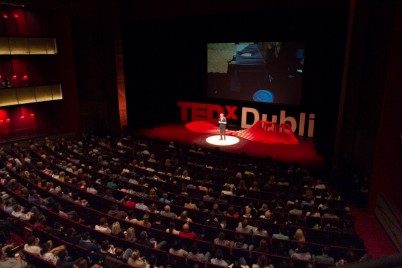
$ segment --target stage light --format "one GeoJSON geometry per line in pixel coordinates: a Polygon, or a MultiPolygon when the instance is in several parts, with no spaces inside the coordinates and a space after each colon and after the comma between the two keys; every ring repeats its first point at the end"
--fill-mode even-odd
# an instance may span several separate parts
{"type": "Polygon", "coordinates": [[[8,19],[8,14],[5,13],[1,16],[5,19],[8,19]]]}
{"type": "Polygon", "coordinates": [[[28,75],[23,75],[22,79],[24,80],[28,80],[28,75]]]}
{"type": "Polygon", "coordinates": [[[31,118],[35,117],[35,115],[36,114],[32,113],[30,115],[31,118]]]}
{"type": "Polygon", "coordinates": [[[7,117],[6,122],[10,122],[11,121],[9,117],[8,119],[7,117]]]}
{"type": "Polygon", "coordinates": [[[3,119],[0,119],[0,124],[1,124],[5,121],[3,119]]]}
{"type": "Polygon", "coordinates": [[[17,79],[17,75],[13,75],[12,78],[14,80],[16,80],[17,79]]]}
{"type": "Polygon", "coordinates": [[[226,135],[226,139],[225,140],[221,140],[220,137],[220,135],[212,135],[214,136],[209,136],[206,140],[207,143],[218,146],[228,146],[236,144],[240,142],[240,139],[236,137],[226,135]]]}
{"type": "Polygon", "coordinates": [[[13,14],[14,18],[17,18],[15,19],[19,18],[19,15],[17,13],[15,13],[13,14]]]}
{"type": "Polygon", "coordinates": [[[22,115],[21,114],[20,119],[25,119],[25,117],[26,116],[22,115]]]}

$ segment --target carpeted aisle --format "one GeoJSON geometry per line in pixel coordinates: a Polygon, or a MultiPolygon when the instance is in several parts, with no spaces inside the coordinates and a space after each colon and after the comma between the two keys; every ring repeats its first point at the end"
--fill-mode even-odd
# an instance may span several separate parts
{"type": "Polygon", "coordinates": [[[396,248],[386,232],[381,225],[374,215],[372,215],[360,209],[356,208],[352,208],[352,212],[355,217],[355,226],[357,234],[363,239],[368,250],[370,257],[376,258],[392,254],[398,252],[396,248]]]}

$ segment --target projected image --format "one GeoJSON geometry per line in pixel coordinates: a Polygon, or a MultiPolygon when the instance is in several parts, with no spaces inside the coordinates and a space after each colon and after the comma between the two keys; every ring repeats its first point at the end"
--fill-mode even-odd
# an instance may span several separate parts
{"type": "Polygon", "coordinates": [[[301,101],[302,80],[304,65],[304,44],[296,42],[243,42],[239,43],[211,43],[207,44],[207,97],[214,98],[285,104],[299,105],[301,101]]]}

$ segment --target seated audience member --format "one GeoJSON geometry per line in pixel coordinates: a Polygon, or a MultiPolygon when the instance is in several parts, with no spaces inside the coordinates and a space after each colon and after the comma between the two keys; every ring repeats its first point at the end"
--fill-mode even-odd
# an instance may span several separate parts
{"type": "Polygon", "coordinates": [[[257,262],[257,263],[252,265],[252,268],[273,268],[275,267],[271,264],[269,264],[267,256],[263,254],[262,254],[258,257],[257,262]]]}
{"type": "Polygon", "coordinates": [[[40,241],[40,239],[33,236],[31,236],[31,237],[27,239],[27,243],[24,246],[24,250],[34,255],[40,256],[42,250],[39,245],[40,241]]]}
{"type": "Polygon", "coordinates": [[[259,218],[265,222],[273,222],[273,216],[271,210],[269,210],[269,209],[265,211],[263,215],[259,216],[261,217],[259,218]]]}
{"type": "Polygon", "coordinates": [[[154,214],[155,215],[160,213],[161,212],[157,210],[157,206],[156,203],[152,203],[149,207],[148,213],[154,214]]]}
{"type": "Polygon", "coordinates": [[[175,213],[171,212],[171,207],[169,205],[165,205],[163,212],[162,210],[160,214],[165,217],[173,218],[177,218],[177,215],[175,213]]]}
{"type": "Polygon", "coordinates": [[[217,228],[221,228],[222,227],[221,224],[220,224],[218,219],[213,212],[210,212],[208,217],[204,224],[205,225],[209,227],[217,228]]]}
{"type": "Polygon", "coordinates": [[[136,204],[129,195],[125,195],[122,203],[124,206],[132,208],[135,208],[136,204]]]}
{"type": "Polygon", "coordinates": [[[95,230],[105,233],[109,234],[111,233],[111,229],[108,227],[108,223],[106,218],[105,217],[101,217],[99,223],[99,225],[95,225],[95,230]]]}
{"type": "Polygon", "coordinates": [[[165,203],[166,204],[170,204],[171,202],[171,200],[169,198],[168,193],[164,192],[162,195],[162,196],[159,200],[159,202],[165,203]]]}
{"type": "Polygon", "coordinates": [[[114,221],[111,227],[111,234],[119,237],[123,237],[123,231],[122,229],[119,221],[115,221],[115,223],[114,221]]]}
{"type": "Polygon", "coordinates": [[[269,252],[269,245],[266,239],[261,239],[259,243],[258,249],[254,250],[259,252],[268,254],[269,252]]]}
{"type": "Polygon", "coordinates": [[[231,246],[232,242],[228,241],[230,240],[225,239],[225,233],[221,231],[220,233],[219,231],[218,237],[213,240],[214,244],[222,246],[231,246]]]}
{"type": "Polygon", "coordinates": [[[294,240],[298,242],[306,242],[306,238],[305,237],[302,229],[298,228],[295,232],[295,233],[293,237],[293,241],[294,240]]]}
{"type": "Polygon", "coordinates": [[[158,243],[154,238],[150,238],[148,237],[148,233],[144,230],[142,231],[141,232],[139,238],[136,242],[138,244],[140,244],[146,246],[150,248],[154,248],[163,249],[167,244],[167,242],[166,241],[162,241],[158,243]]]}
{"type": "Polygon", "coordinates": [[[144,218],[136,223],[145,227],[150,228],[152,224],[149,221],[150,215],[147,213],[146,212],[143,216],[143,217],[144,218]]]}
{"type": "Polygon", "coordinates": [[[184,208],[188,209],[197,210],[198,210],[198,208],[196,204],[194,204],[192,199],[191,198],[187,198],[186,202],[184,204],[184,208]]]}
{"type": "Polygon", "coordinates": [[[211,212],[213,212],[217,217],[222,216],[225,214],[221,211],[218,203],[214,203],[212,207],[211,212]]]}
{"type": "Polygon", "coordinates": [[[243,214],[243,218],[250,219],[254,218],[253,217],[252,208],[248,206],[246,206],[245,209],[245,213],[243,214]]]}
{"type": "Polygon", "coordinates": [[[28,267],[28,265],[25,260],[22,259],[22,257],[18,251],[17,253],[13,252],[13,248],[16,246],[12,243],[7,243],[2,246],[0,254],[0,267],[11,268],[23,268],[28,267]]]}
{"type": "Polygon", "coordinates": [[[196,235],[194,232],[190,231],[190,228],[188,223],[184,223],[186,224],[183,224],[183,227],[181,232],[179,232],[179,236],[182,237],[192,239],[198,239],[197,233],[196,235]]]}
{"type": "Polygon", "coordinates": [[[135,224],[139,221],[136,219],[135,212],[133,210],[129,210],[125,219],[125,221],[127,221],[135,224]]]}
{"type": "Polygon", "coordinates": [[[81,240],[80,238],[79,243],[80,246],[85,248],[89,250],[90,251],[98,252],[100,250],[100,246],[97,242],[92,240],[89,233],[88,232],[84,232],[81,236],[81,240]]]}
{"type": "Polygon", "coordinates": [[[329,256],[329,251],[330,251],[328,246],[324,246],[322,249],[321,255],[313,255],[312,258],[315,263],[324,264],[335,264],[335,261],[333,257],[329,256]]]}
{"type": "Polygon", "coordinates": [[[256,228],[250,225],[249,224],[248,220],[246,219],[245,219],[241,222],[240,222],[238,227],[236,227],[236,232],[241,233],[252,234],[254,230],[256,228]]]}
{"type": "Polygon", "coordinates": [[[229,203],[228,202],[227,196],[222,193],[221,193],[217,199],[214,201],[217,203],[225,206],[229,203]]]}
{"type": "Polygon", "coordinates": [[[262,205],[261,203],[261,206],[258,210],[258,214],[259,216],[264,215],[265,211],[269,210],[268,204],[267,203],[263,203],[262,205]]]}
{"type": "Polygon", "coordinates": [[[129,257],[127,261],[128,264],[134,267],[141,268],[146,268],[148,264],[144,257],[142,257],[140,256],[140,252],[136,249],[134,250],[133,250],[129,257]]]}
{"type": "Polygon", "coordinates": [[[15,204],[13,207],[13,210],[11,214],[15,217],[20,219],[26,221],[30,220],[34,213],[30,211],[26,213],[24,212],[24,208],[20,205],[19,204],[15,204]]]}
{"type": "Polygon", "coordinates": [[[148,211],[149,209],[149,208],[145,203],[145,201],[143,197],[140,202],[136,203],[135,209],[136,208],[137,209],[145,210],[143,211],[148,211]]]}
{"type": "Polygon", "coordinates": [[[239,234],[237,235],[237,239],[233,244],[233,248],[240,249],[253,250],[254,246],[252,245],[248,245],[245,241],[244,242],[245,238],[243,234],[239,234]]]}
{"type": "Polygon", "coordinates": [[[149,191],[148,196],[148,198],[152,200],[156,201],[160,198],[158,196],[155,188],[151,188],[149,191]]]}
{"type": "Polygon", "coordinates": [[[274,233],[272,236],[273,239],[277,239],[290,240],[289,236],[285,234],[288,232],[287,231],[284,225],[281,225],[279,229],[279,232],[278,233],[274,233]]]}
{"type": "Polygon", "coordinates": [[[227,210],[225,214],[227,217],[238,218],[239,218],[240,215],[239,214],[235,209],[233,206],[229,206],[229,208],[227,210]]]}
{"type": "Polygon", "coordinates": [[[191,247],[191,249],[187,256],[187,258],[191,260],[200,262],[204,262],[208,261],[210,257],[210,253],[208,252],[207,252],[204,254],[200,252],[199,251],[199,247],[198,249],[197,243],[193,243],[191,247]]]}
{"type": "Polygon", "coordinates": [[[70,256],[68,256],[68,253],[66,249],[59,251],[58,255],[58,259],[56,265],[56,266],[61,267],[73,267],[73,261],[72,261],[70,256]]]}
{"type": "Polygon", "coordinates": [[[177,235],[179,235],[180,231],[179,232],[176,228],[175,222],[173,221],[172,220],[169,224],[169,226],[166,230],[166,233],[177,235]]]}
{"type": "Polygon", "coordinates": [[[136,242],[137,240],[136,236],[135,229],[134,227],[129,227],[124,233],[124,239],[130,242],[136,242]]]}
{"type": "Polygon", "coordinates": [[[223,190],[222,189],[221,194],[224,194],[226,196],[233,196],[233,191],[231,189],[229,185],[224,185],[223,190]]]}
{"type": "Polygon", "coordinates": [[[215,200],[214,196],[213,195],[213,189],[211,188],[209,188],[205,195],[203,197],[203,201],[206,202],[214,202],[215,200]]]}
{"type": "Polygon", "coordinates": [[[155,215],[154,219],[155,219],[153,223],[152,221],[151,227],[158,230],[165,231],[166,229],[165,223],[164,225],[162,222],[162,218],[161,214],[156,214],[158,215],[155,215]]]}
{"type": "Polygon", "coordinates": [[[58,256],[59,252],[66,249],[65,245],[61,245],[57,247],[53,247],[53,244],[50,240],[46,242],[42,247],[41,255],[43,259],[50,262],[55,265],[58,261],[59,257],[58,256]]]}
{"type": "Polygon", "coordinates": [[[215,257],[210,260],[210,261],[212,264],[226,267],[229,265],[228,262],[223,259],[223,254],[222,250],[218,248],[215,253],[215,257]]]}
{"type": "Polygon", "coordinates": [[[169,249],[169,253],[172,254],[180,256],[185,257],[188,255],[188,252],[182,248],[180,243],[178,239],[174,240],[172,247],[169,249]]]}
{"type": "Polygon", "coordinates": [[[117,204],[113,204],[112,203],[111,208],[108,212],[108,215],[112,217],[114,217],[120,219],[125,219],[127,217],[127,213],[124,211],[118,209],[118,205],[117,204]]]}
{"type": "Polygon", "coordinates": [[[178,219],[188,222],[192,222],[192,219],[188,217],[188,212],[189,211],[185,210],[179,215],[178,219]]]}
{"type": "Polygon", "coordinates": [[[290,259],[299,260],[310,261],[312,260],[312,256],[310,252],[308,250],[305,243],[299,243],[297,248],[295,250],[291,249],[289,251],[289,256],[292,258],[290,259]]]}
{"type": "Polygon", "coordinates": [[[263,228],[263,223],[259,222],[257,222],[257,226],[253,231],[253,235],[263,237],[268,237],[268,233],[266,229],[265,231],[263,228]]]}
{"type": "Polygon", "coordinates": [[[303,211],[301,206],[298,202],[294,202],[296,203],[294,204],[292,209],[290,211],[289,209],[289,214],[292,215],[297,216],[301,216],[303,215],[303,211]]]}

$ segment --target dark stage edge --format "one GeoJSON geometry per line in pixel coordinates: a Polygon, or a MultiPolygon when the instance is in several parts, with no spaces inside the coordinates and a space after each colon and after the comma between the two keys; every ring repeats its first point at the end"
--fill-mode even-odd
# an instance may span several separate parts
{"type": "MultiPolygon", "coordinates": [[[[305,138],[299,139],[299,144],[267,144],[255,142],[240,138],[240,142],[234,145],[228,146],[223,146],[219,147],[220,151],[239,154],[244,153],[250,156],[264,158],[270,157],[272,160],[287,163],[299,162],[301,164],[308,167],[322,168],[325,164],[325,159],[316,153],[313,139],[307,139],[305,138]]],[[[215,149],[217,146],[209,144],[205,141],[207,137],[212,135],[193,132],[187,129],[184,124],[166,124],[155,127],[136,131],[136,135],[143,136],[149,138],[158,138],[165,141],[176,141],[183,144],[196,144],[204,148],[215,149]]]]}

